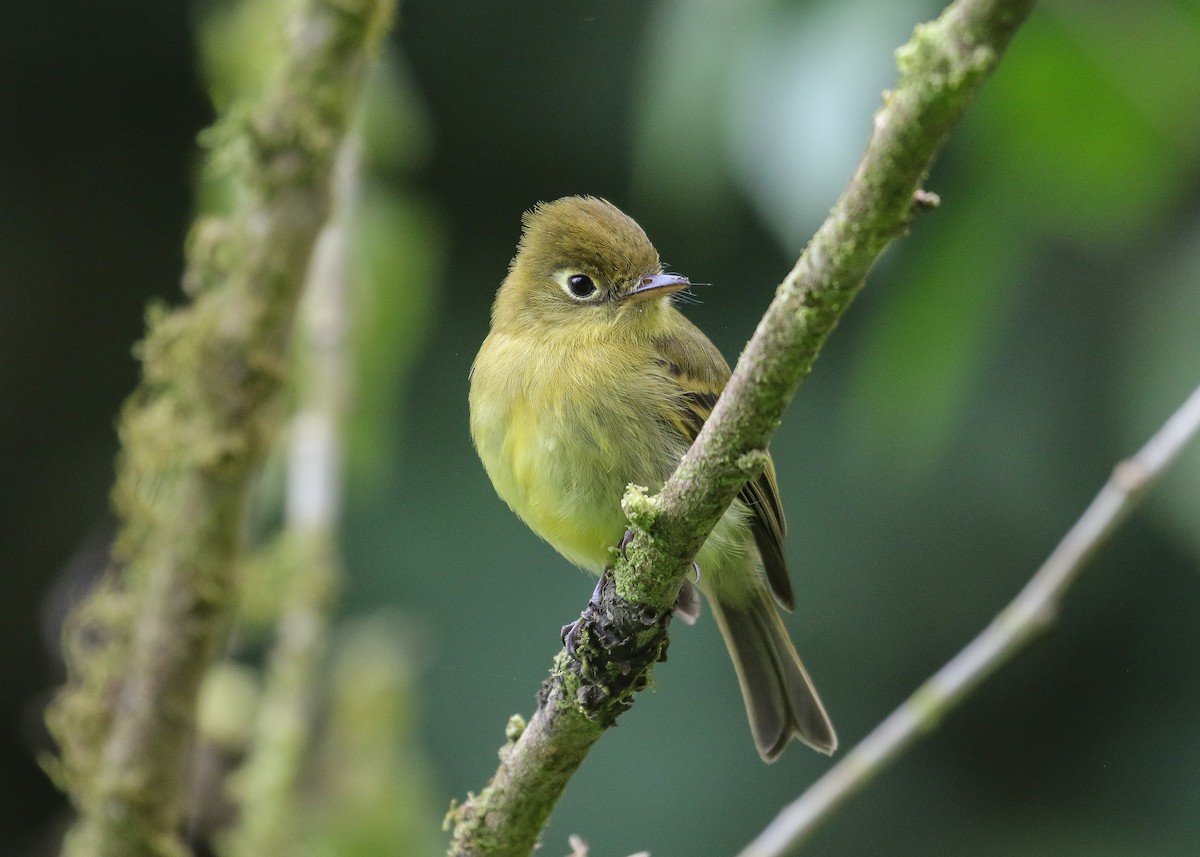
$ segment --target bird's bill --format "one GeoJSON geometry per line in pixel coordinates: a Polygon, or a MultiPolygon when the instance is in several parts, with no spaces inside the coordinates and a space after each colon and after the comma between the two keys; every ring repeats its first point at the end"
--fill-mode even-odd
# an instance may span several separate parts
{"type": "Polygon", "coordinates": [[[664,273],[643,278],[641,282],[626,294],[625,299],[634,303],[656,297],[661,297],[673,294],[687,288],[691,284],[687,277],[677,274],[664,273]]]}

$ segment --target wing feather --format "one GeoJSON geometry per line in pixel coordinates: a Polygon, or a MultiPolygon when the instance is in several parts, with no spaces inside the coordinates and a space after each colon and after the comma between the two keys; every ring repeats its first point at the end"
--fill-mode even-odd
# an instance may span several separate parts
{"type": "MultiPolygon", "coordinates": [[[[661,337],[655,343],[661,364],[681,389],[678,411],[672,422],[690,444],[696,437],[711,413],[730,374],[728,365],[716,347],[687,320],[681,334],[661,337]]],[[[789,610],[794,609],[794,598],[783,550],[786,526],[773,463],[768,457],[767,466],[760,475],[746,484],[737,496],[751,511],[751,530],[762,559],[767,580],[779,604],[789,610]]]]}

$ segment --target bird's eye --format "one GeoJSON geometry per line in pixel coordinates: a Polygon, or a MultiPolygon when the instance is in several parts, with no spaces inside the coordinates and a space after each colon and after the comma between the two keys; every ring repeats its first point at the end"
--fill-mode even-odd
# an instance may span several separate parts
{"type": "Polygon", "coordinates": [[[595,294],[597,288],[591,278],[583,274],[575,274],[568,277],[566,281],[567,288],[571,295],[577,298],[582,299],[588,298],[595,294]]]}

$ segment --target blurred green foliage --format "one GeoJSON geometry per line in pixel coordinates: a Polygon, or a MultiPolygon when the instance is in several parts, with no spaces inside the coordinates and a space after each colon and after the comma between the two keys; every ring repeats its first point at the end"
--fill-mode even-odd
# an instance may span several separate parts
{"type": "MultiPolygon", "coordinates": [[[[733,360],[782,276],[848,177],[892,72],[890,53],[939,3],[838,0],[531,2],[516,8],[469,0],[406,2],[395,39],[405,70],[379,98],[394,109],[370,123],[366,152],[378,184],[363,194],[362,259],[375,259],[377,289],[362,307],[358,419],[352,425],[345,528],[347,617],[402,604],[405,647],[370,643],[380,672],[419,666],[406,692],[342,714],[366,736],[389,730],[415,764],[377,757],[422,792],[379,786],[379,805],[351,797],[360,844],[326,852],[372,854],[376,835],[410,809],[432,855],[443,808],[490,776],[508,715],[528,712],[563,625],[582,607],[593,583],[536,540],[494,495],[470,447],[466,425],[467,374],[527,206],[570,192],[605,195],[639,219],[671,267],[707,284],[688,313],[733,360]]],[[[1132,452],[1200,378],[1200,1],[1045,0],[948,146],[927,185],[943,202],[886,255],[802,390],[775,443],[799,607],[789,625],[848,746],[989,620],[1048,552],[1122,455],[1132,452]]],[[[114,444],[111,418],[135,376],[128,354],[148,296],[176,299],[194,134],[207,122],[183,7],[145,1],[99,12],[82,3],[20,13],[0,33],[6,80],[0,164],[0,446],[6,453],[2,647],[29,652],[41,603],[58,604],[69,586],[52,583],[59,570],[95,567],[87,536],[103,519],[114,444]]],[[[1077,586],[1052,634],[995,677],[919,747],[840,812],[812,845],[812,853],[1191,855],[1200,839],[1199,647],[1190,637],[1200,593],[1200,451],[1194,449],[1077,586]]],[[[768,768],[755,757],[729,666],[712,622],[675,629],[670,662],[583,767],[546,832],[546,854],[567,853],[566,835],[579,832],[597,854],[731,854],[829,763],[797,746],[768,768]]],[[[0,852],[29,855],[51,840],[52,795],[29,759],[38,740],[38,694],[55,682],[53,667],[18,656],[6,659],[0,756],[0,852]]],[[[377,772],[356,753],[334,749],[319,756],[329,782],[377,772]]]]}

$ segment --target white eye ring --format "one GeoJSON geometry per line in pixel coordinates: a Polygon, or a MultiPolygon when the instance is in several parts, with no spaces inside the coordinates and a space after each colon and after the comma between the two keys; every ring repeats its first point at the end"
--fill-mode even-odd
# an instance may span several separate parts
{"type": "Polygon", "coordinates": [[[600,291],[593,278],[586,274],[572,270],[556,271],[555,278],[564,292],[574,300],[582,302],[590,301],[599,295],[600,291]]]}

